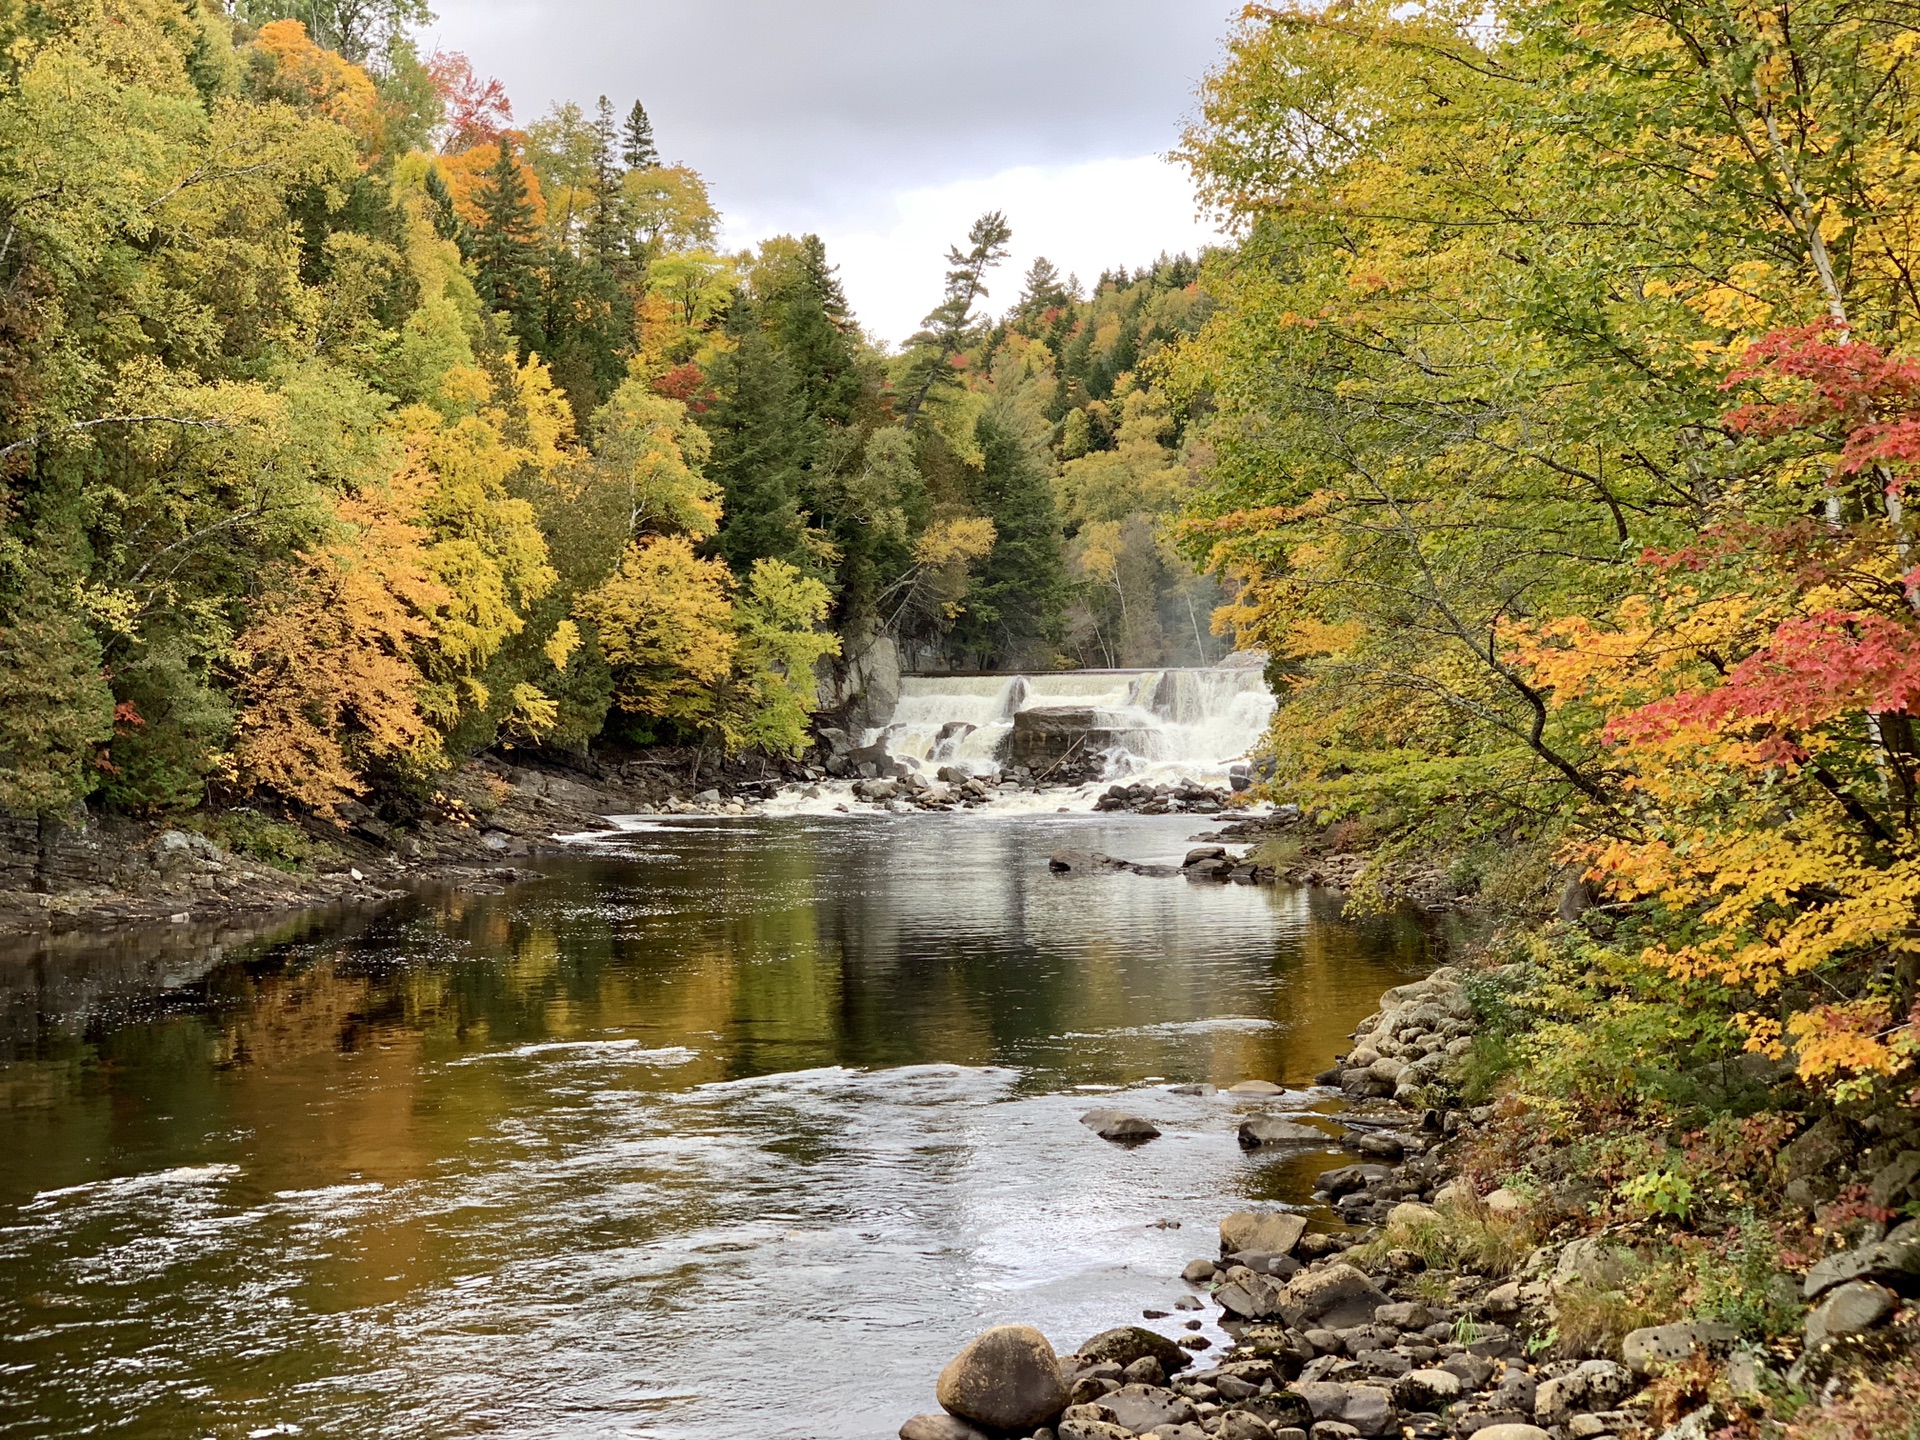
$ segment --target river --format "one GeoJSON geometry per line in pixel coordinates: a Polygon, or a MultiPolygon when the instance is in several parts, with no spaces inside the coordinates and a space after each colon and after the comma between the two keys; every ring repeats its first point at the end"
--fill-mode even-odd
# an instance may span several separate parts
{"type": "Polygon", "coordinates": [[[429,891],[378,912],[311,917],[252,940],[155,934],[0,959],[0,1435],[36,1437],[658,1437],[669,1440],[880,1440],[931,1403],[934,1374],[967,1337],[993,1322],[1033,1322],[1062,1348],[1179,1295],[1184,1261],[1214,1251],[1217,1218],[1246,1201],[1299,1203],[1337,1153],[1243,1154],[1233,1134],[1246,1110],[1332,1106],[1305,1088],[1382,991],[1431,965],[1436,932],[1412,915],[1348,923],[1329,893],[1047,872],[1046,854],[1068,844],[1144,860],[1177,857],[1200,824],[1191,817],[957,815],[663,822],[540,867],[545,876],[498,894],[429,891]],[[1093,1102],[1136,1107],[1166,1132],[1138,1149],[1108,1145],[1076,1122],[1093,1102]],[[1165,1087],[1252,1077],[1295,1087],[1266,1106],[1165,1087]]]}

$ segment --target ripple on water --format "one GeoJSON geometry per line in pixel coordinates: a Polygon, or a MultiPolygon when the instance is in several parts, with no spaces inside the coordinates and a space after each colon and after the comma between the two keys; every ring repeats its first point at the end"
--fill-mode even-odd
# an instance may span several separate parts
{"type": "MultiPolygon", "coordinates": [[[[1427,940],[1411,920],[1345,925],[1325,897],[1114,876],[1053,878],[1044,859],[1062,840],[1144,859],[1184,846],[1193,820],[953,818],[653,826],[503,896],[434,894],[413,908],[227,954],[199,982],[110,1024],[54,1006],[0,1075],[35,1104],[0,1114],[0,1436],[428,1437],[879,1440],[932,1401],[932,1376],[969,1334],[1008,1318],[1033,1322],[1063,1346],[1182,1293],[1180,1266],[1213,1248],[1218,1215],[1249,1201],[1301,1203],[1332,1152],[1243,1153],[1235,1138],[1247,1102],[1164,1085],[1262,1076],[1301,1087],[1380,992],[1423,963],[1427,940]],[[1117,1103],[1152,1118],[1163,1137],[1137,1149],[1110,1146],[1077,1122],[1090,1103],[1117,1103]]],[[[1324,1099],[1298,1087],[1257,1108],[1296,1110],[1324,1099]]]]}

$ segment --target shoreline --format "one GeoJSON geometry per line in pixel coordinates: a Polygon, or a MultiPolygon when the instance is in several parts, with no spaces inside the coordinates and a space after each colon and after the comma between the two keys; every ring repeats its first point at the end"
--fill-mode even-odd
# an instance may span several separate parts
{"type": "MultiPolygon", "coordinates": [[[[1157,1332],[1123,1321],[1061,1356],[1027,1326],[999,1326],[974,1339],[938,1377],[940,1410],[907,1419],[900,1440],[1373,1440],[1692,1440],[1789,1432],[1753,1427],[1776,1399],[1797,1394],[1844,1402],[1851,1381],[1870,1381],[1916,1339],[1897,1295],[1920,1292],[1920,1220],[1861,1227],[1849,1247],[1789,1277],[1811,1306],[1799,1344],[1753,1340],[1725,1323],[1693,1314],[1623,1330],[1599,1311],[1624,1309],[1644,1226],[1588,1223],[1556,1194],[1524,1194],[1478,1179],[1473,1148],[1498,1121],[1496,1106],[1461,1104],[1448,1069],[1471,1049],[1478,1026],[1470,985],[1495,971],[1442,964],[1426,977],[1391,989],[1316,1083],[1334,1086],[1357,1108],[1336,1115],[1359,1162],[1321,1172],[1309,1207],[1248,1209],[1220,1220],[1220,1253],[1191,1260],[1172,1312],[1210,1313],[1234,1345],[1204,1359],[1157,1332]],[[1328,1213],[1345,1231],[1311,1230],[1328,1213]]],[[[1271,1144],[1311,1143],[1294,1114],[1269,1121],[1271,1144]]],[[[1125,1139],[1129,1117],[1112,1115],[1113,1138],[1125,1139]]]]}

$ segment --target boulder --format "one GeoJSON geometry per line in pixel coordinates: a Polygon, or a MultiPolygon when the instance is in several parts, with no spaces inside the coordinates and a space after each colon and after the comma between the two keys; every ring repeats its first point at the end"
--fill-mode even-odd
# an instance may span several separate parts
{"type": "Polygon", "coordinates": [[[1270,1145],[1308,1143],[1331,1147],[1331,1137],[1319,1129],[1277,1117],[1265,1116],[1251,1118],[1241,1124],[1238,1131],[1238,1141],[1243,1148],[1252,1149],[1270,1145]]]}
{"type": "Polygon", "coordinates": [[[1291,1253],[1307,1225],[1305,1217],[1290,1211],[1242,1211],[1226,1216],[1219,1224],[1221,1253],[1257,1252],[1272,1255],[1286,1255],[1291,1253]]]}
{"type": "Polygon", "coordinates": [[[1441,1218],[1439,1212],[1432,1207],[1415,1201],[1404,1201],[1394,1205],[1387,1215],[1387,1227],[1405,1230],[1437,1225],[1441,1218]]]}
{"type": "Polygon", "coordinates": [[[1614,1290],[1624,1284],[1637,1262],[1633,1252],[1626,1247],[1597,1237],[1587,1237],[1570,1242],[1562,1252],[1549,1282],[1555,1290],[1577,1283],[1595,1290],[1614,1290]]]}
{"type": "Polygon", "coordinates": [[[1920,1292],[1920,1225],[1911,1222],[1898,1228],[1884,1240],[1823,1259],[1808,1272],[1802,1287],[1804,1299],[1812,1300],[1841,1284],[1855,1280],[1869,1280],[1906,1294],[1920,1292]]]}
{"type": "Polygon", "coordinates": [[[1550,1426],[1564,1425],[1574,1413],[1610,1409],[1636,1388],[1632,1374],[1619,1362],[1603,1359],[1584,1361],[1568,1374],[1548,1379],[1537,1387],[1534,1406],[1534,1417],[1539,1423],[1550,1426]]]}
{"type": "Polygon", "coordinates": [[[1214,1287],[1213,1298],[1228,1313],[1246,1319],[1259,1319],[1282,1316],[1285,1308],[1285,1291],[1282,1285],[1244,1266],[1233,1266],[1225,1272],[1224,1281],[1214,1287]]]}
{"type": "Polygon", "coordinates": [[[1665,1368],[1685,1361],[1697,1353],[1725,1354],[1738,1336],[1731,1326],[1711,1321],[1694,1321],[1637,1329],[1625,1335],[1621,1347],[1623,1361],[1635,1375],[1646,1376],[1665,1368]]]}
{"type": "Polygon", "coordinates": [[[1450,1371],[1441,1369],[1422,1369],[1411,1371],[1395,1381],[1393,1392],[1395,1404],[1404,1409],[1419,1412],[1438,1412],[1459,1399],[1465,1388],[1460,1377],[1450,1371]]]}
{"type": "Polygon", "coordinates": [[[1099,1405],[1074,1406],[1075,1411],[1063,1416],[1057,1430],[1058,1440],[1134,1440],[1133,1432],[1102,1418],[1099,1405]]]}
{"type": "Polygon", "coordinates": [[[1206,1259],[1197,1259],[1188,1263],[1182,1272],[1181,1278],[1189,1283],[1202,1284],[1212,1279],[1218,1272],[1218,1268],[1213,1261],[1206,1259]]]}
{"type": "Polygon", "coordinates": [[[1337,1330],[1369,1323],[1380,1305],[1387,1302],[1387,1297],[1367,1276],[1348,1263],[1337,1262],[1320,1269],[1302,1272],[1289,1282],[1286,1293],[1287,1305],[1299,1314],[1296,1322],[1337,1330]]]}
{"type": "Polygon", "coordinates": [[[1920,1150],[1912,1150],[1901,1154],[1875,1172],[1869,1184],[1869,1198],[1874,1205],[1882,1209],[1899,1210],[1913,1195],[1920,1178],[1920,1150]]]}
{"type": "Polygon", "coordinates": [[[1169,1389],[1145,1385],[1129,1385],[1107,1395],[1098,1403],[1112,1412],[1115,1422],[1140,1435],[1165,1425],[1193,1423],[1199,1418],[1191,1401],[1169,1389]]]}
{"type": "Polygon", "coordinates": [[[961,1419],[947,1414],[923,1414],[910,1419],[902,1425],[898,1433],[901,1440],[989,1440],[984,1433],[961,1419]]]}
{"type": "Polygon", "coordinates": [[[1299,1381],[1288,1388],[1309,1407],[1312,1420],[1340,1419],[1347,1401],[1348,1386],[1328,1381],[1299,1381]]]}
{"type": "Polygon", "coordinates": [[[1418,1302],[1395,1302],[1380,1306],[1374,1316],[1372,1324],[1404,1331],[1419,1331],[1434,1323],[1436,1318],[1426,1306],[1418,1302]]]}
{"type": "Polygon", "coordinates": [[[1340,1419],[1352,1426],[1361,1436],[1374,1437],[1390,1434],[1397,1419],[1392,1391],[1378,1385],[1357,1384],[1347,1387],[1348,1395],[1340,1419]]]}
{"type": "Polygon", "coordinates": [[[1311,1412],[1306,1402],[1294,1389],[1288,1388],[1253,1397],[1241,1403],[1240,1409],[1265,1423],[1276,1432],[1291,1428],[1304,1430],[1313,1424],[1311,1412]]]}
{"type": "Polygon", "coordinates": [[[1190,1356],[1172,1341],[1154,1331],[1138,1326],[1124,1326],[1102,1332],[1083,1343],[1077,1351],[1084,1365],[1110,1361],[1124,1367],[1145,1356],[1151,1356],[1158,1360],[1166,1373],[1172,1374],[1190,1364],[1190,1356]]]}
{"type": "Polygon", "coordinates": [[[1205,846],[1191,849],[1187,852],[1183,860],[1183,866],[1191,866],[1204,861],[1226,860],[1227,851],[1222,846],[1205,846]]]}
{"type": "Polygon", "coordinates": [[[1503,1220],[1516,1220],[1523,1216],[1527,1208],[1525,1200],[1514,1192],[1503,1187],[1488,1194],[1481,1203],[1492,1218],[1503,1220]]]}
{"type": "Polygon", "coordinates": [[[1091,1110],[1080,1117],[1080,1121],[1102,1139],[1121,1144],[1139,1143],[1159,1137],[1162,1132],[1146,1119],[1122,1110],[1102,1107],[1091,1110]]]}
{"type": "Polygon", "coordinates": [[[1893,1291],[1867,1281],[1854,1280],[1841,1285],[1830,1291],[1806,1319],[1804,1329],[1806,1349],[1813,1350],[1831,1341],[1862,1333],[1877,1327],[1891,1317],[1899,1303],[1893,1291]]]}
{"type": "Polygon", "coordinates": [[[942,1371],[936,1384],[936,1399],[949,1413],[989,1429],[1028,1431],[1057,1417],[1066,1405],[1067,1387],[1052,1346],[1038,1330],[1024,1325],[1003,1325],[990,1329],[968,1343],[942,1371]]]}
{"type": "Polygon", "coordinates": [[[1285,1093],[1284,1087],[1265,1080],[1247,1079],[1228,1087],[1227,1093],[1236,1095],[1257,1096],[1271,1096],[1285,1093]]]}
{"type": "Polygon", "coordinates": [[[1216,1434],[1219,1440],[1276,1440],[1276,1432],[1266,1422],[1244,1411],[1234,1410],[1225,1415],[1216,1434]]]}
{"type": "Polygon", "coordinates": [[[1521,1423],[1498,1423],[1479,1429],[1464,1432],[1475,1440],[1554,1440],[1549,1432],[1533,1424],[1521,1423]]]}

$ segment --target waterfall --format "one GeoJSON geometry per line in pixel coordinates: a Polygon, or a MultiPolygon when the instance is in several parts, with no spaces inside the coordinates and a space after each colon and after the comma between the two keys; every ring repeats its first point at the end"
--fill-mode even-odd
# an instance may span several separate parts
{"type": "Polygon", "coordinates": [[[889,725],[867,732],[863,744],[884,741],[890,754],[919,761],[923,767],[953,766],[981,774],[1005,765],[1015,716],[1033,710],[1061,710],[1059,721],[1097,738],[1109,777],[1220,779],[1233,761],[1243,758],[1265,731],[1276,706],[1256,662],[1217,667],[1153,670],[1075,671],[1021,675],[910,675],[902,678],[899,701],[889,725]]]}

